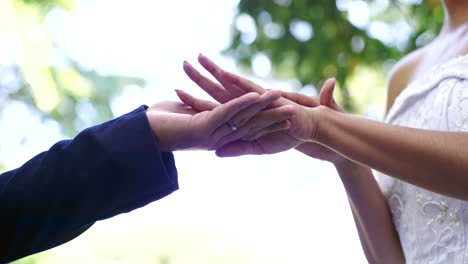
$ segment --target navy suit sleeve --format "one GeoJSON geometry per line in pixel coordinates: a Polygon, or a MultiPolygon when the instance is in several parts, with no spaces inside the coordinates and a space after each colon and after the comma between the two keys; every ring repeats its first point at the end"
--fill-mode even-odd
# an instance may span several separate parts
{"type": "Polygon", "coordinates": [[[58,142],[47,151],[36,156],[19,168],[0,175],[0,263],[11,261],[58,245],[73,239],[91,226],[94,222],[136,209],[161,198],[178,189],[177,174],[172,153],[159,151],[156,139],[152,132],[145,111],[147,106],[143,106],[130,113],[97,126],[84,130],[73,139],[58,142]]]}

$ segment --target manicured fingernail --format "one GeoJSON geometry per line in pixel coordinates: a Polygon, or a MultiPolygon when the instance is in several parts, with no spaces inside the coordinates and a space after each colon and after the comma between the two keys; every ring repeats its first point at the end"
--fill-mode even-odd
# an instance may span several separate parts
{"type": "Polygon", "coordinates": [[[217,65],[207,57],[202,54],[200,54],[198,60],[201,65],[209,72],[214,75],[217,75],[219,70],[219,67],[215,66],[217,65]]]}
{"type": "Polygon", "coordinates": [[[176,89],[175,88],[176,93],[184,93],[182,90],[176,89]]]}
{"type": "Polygon", "coordinates": [[[201,53],[199,53],[199,58],[202,58],[206,60],[211,61],[207,56],[201,53]]]}
{"type": "Polygon", "coordinates": [[[196,69],[189,63],[188,62],[184,62],[183,67],[186,73],[188,73],[189,77],[191,77],[192,79],[192,75],[197,73],[196,69]]]}
{"type": "Polygon", "coordinates": [[[201,53],[200,53],[198,57],[199,61],[201,60],[210,61],[208,62],[212,61],[207,58],[209,57],[207,57],[201,53]]]}

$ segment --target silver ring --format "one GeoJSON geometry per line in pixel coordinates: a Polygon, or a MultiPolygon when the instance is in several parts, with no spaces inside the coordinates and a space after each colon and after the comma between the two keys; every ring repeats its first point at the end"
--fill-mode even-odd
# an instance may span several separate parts
{"type": "Polygon", "coordinates": [[[237,131],[238,129],[238,128],[235,124],[234,126],[233,122],[230,120],[226,122],[226,125],[233,131],[237,131]]]}

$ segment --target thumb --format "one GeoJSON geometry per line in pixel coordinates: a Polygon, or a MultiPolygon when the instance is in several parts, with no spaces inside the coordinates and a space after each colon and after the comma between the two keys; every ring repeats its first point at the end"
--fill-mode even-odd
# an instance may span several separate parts
{"type": "Polygon", "coordinates": [[[331,78],[326,81],[322,88],[319,96],[320,104],[323,105],[327,106],[337,111],[343,112],[343,111],[340,106],[336,103],[333,97],[334,87],[335,89],[336,80],[335,78],[331,78]]]}

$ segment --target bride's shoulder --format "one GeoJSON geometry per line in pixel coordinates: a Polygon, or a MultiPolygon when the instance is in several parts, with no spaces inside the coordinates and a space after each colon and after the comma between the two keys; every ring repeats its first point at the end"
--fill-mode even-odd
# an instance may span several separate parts
{"type": "Polygon", "coordinates": [[[400,93],[411,81],[418,65],[423,57],[424,49],[419,49],[410,53],[404,57],[394,65],[388,76],[387,81],[387,112],[391,107],[395,99],[400,93]]]}

